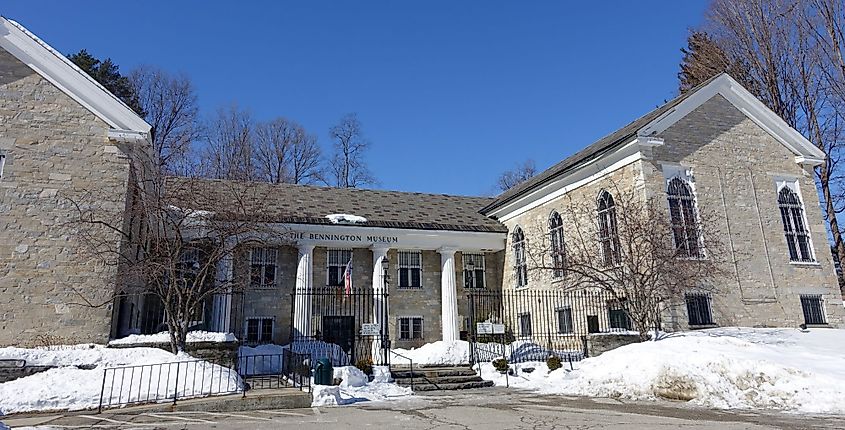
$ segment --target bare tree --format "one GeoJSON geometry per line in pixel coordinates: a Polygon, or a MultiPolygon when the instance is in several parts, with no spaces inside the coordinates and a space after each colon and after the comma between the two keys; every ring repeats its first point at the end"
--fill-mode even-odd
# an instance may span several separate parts
{"type": "Polygon", "coordinates": [[[151,137],[153,149],[158,163],[163,173],[185,173],[189,160],[192,143],[200,136],[197,121],[198,109],[196,91],[190,79],[183,75],[172,75],[157,67],[141,66],[132,71],[128,78],[139,103],[145,113],[145,119],[154,128],[151,137]]]}
{"type": "Polygon", "coordinates": [[[154,178],[147,180],[136,176],[127,211],[122,216],[102,209],[119,198],[103,190],[93,190],[69,200],[77,215],[71,222],[85,251],[104,265],[117,267],[119,275],[116,291],[106,301],[93,302],[81,291],[76,292],[87,306],[105,306],[119,300],[151,295],[161,302],[173,353],[185,350],[189,325],[215,295],[243,290],[248,287],[248,280],[230,277],[219,268],[225,261],[234,259],[241,246],[284,242],[284,234],[265,225],[260,204],[267,196],[260,195],[250,183],[206,180],[184,177],[154,178]],[[121,240],[114,241],[115,233],[121,240]]]}
{"type": "Polygon", "coordinates": [[[528,271],[526,275],[538,278],[556,273],[564,277],[566,289],[596,289],[608,292],[625,311],[643,340],[648,339],[650,330],[659,327],[662,313],[682,304],[685,292],[712,292],[721,277],[731,275],[724,267],[722,245],[717,239],[723,236],[715,230],[716,214],[700,213],[692,206],[679,201],[667,210],[665,200],[647,196],[643,189],[610,182],[595,204],[587,204],[581,199],[568,196],[559,210],[561,230],[550,229],[548,224],[536,225],[527,232],[525,250],[528,271]]]}
{"type": "Polygon", "coordinates": [[[271,121],[259,124],[256,128],[256,163],[261,179],[271,183],[283,183],[308,184],[316,181],[320,173],[321,153],[315,136],[308,134],[304,128],[298,123],[280,117],[271,121]]]}
{"type": "Polygon", "coordinates": [[[365,159],[365,154],[370,145],[369,141],[364,137],[361,123],[358,119],[356,114],[350,113],[341,118],[338,124],[330,128],[329,133],[333,143],[333,153],[329,162],[326,182],[333,186],[340,188],[351,188],[376,184],[377,182],[367,166],[365,159]]]}
{"type": "Polygon", "coordinates": [[[202,155],[202,172],[204,176],[222,179],[249,180],[257,179],[259,175],[255,163],[255,124],[249,112],[233,105],[227,108],[221,108],[206,126],[205,135],[207,143],[202,155]]]}
{"type": "Polygon", "coordinates": [[[513,169],[508,170],[502,173],[497,179],[496,186],[499,191],[503,192],[529,179],[537,174],[536,166],[534,160],[529,159],[521,164],[516,165],[513,169]]]}

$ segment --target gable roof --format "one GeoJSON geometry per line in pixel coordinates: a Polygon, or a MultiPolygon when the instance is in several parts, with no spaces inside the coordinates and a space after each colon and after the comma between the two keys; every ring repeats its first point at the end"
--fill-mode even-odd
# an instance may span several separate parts
{"type": "Polygon", "coordinates": [[[326,216],[333,214],[348,214],[366,217],[367,221],[362,223],[344,224],[349,226],[503,233],[507,232],[507,227],[493,219],[479,213],[479,209],[492,202],[492,198],[363,189],[355,188],[337,188],[290,184],[277,184],[200,178],[168,177],[165,187],[173,195],[184,195],[189,196],[179,207],[194,210],[212,210],[221,202],[228,202],[236,198],[242,201],[245,208],[259,216],[266,222],[298,224],[333,224],[326,216]]]}
{"type": "Polygon", "coordinates": [[[0,46],[71,97],[109,125],[114,130],[125,136],[132,133],[147,135],[150,131],[151,127],[124,103],[60,53],[15,21],[0,16],[0,46]]]}
{"type": "Polygon", "coordinates": [[[480,211],[486,215],[524,195],[540,188],[552,181],[575,171],[584,165],[605,155],[637,138],[657,135],[714,96],[719,93],[746,115],[793,152],[796,156],[796,162],[817,165],[824,159],[825,154],[798,132],[784,121],[725,72],[712,77],[693,88],[570,156],[533,177],[502,193],[490,204],[480,211]]]}

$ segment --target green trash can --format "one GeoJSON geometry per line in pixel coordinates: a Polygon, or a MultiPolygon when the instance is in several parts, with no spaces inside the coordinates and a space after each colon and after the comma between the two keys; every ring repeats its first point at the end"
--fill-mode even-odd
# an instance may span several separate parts
{"type": "Polygon", "coordinates": [[[333,369],[331,361],[327,358],[320,358],[317,362],[315,366],[315,384],[320,385],[333,385],[333,369]]]}

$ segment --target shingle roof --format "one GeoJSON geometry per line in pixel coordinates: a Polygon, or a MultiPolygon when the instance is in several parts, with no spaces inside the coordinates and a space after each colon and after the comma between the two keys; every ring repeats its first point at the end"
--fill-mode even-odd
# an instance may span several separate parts
{"type": "Polygon", "coordinates": [[[636,134],[638,130],[669,111],[700,89],[723,74],[719,74],[714,76],[668,102],[660,106],[610,134],[605,136],[588,146],[531,178],[498,195],[493,202],[481,209],[482,213],[488,214],[493,210],[515,199],[525,193],[536,189],[562,175],[575,170],[585,163],[603,155],[608,152],[630,141],[636,134]]]}
{"type": "Polygon", "coordinates": [[[200,194],[207,197],[200,199],[187,197],[180,206],[187,209],[213,211],[213,207],[190,207],[195,206],[214,206],[214,203],[197,203],[201,201],[225,202],[244,198],[244,208],[248,207],[268,222],[303,224],[332,224],[325,216],[331,214],[348,214],[362,216],[368,219],[366,223],[349,225],[368,227],[485,232],[507,232],[507,228],[497,221],[481,214],[479,210],[494,199],[487,197],[474,197],[350,188],[345,189],[304,185],[284,184],[176,177],[168,177],[166,186],[173,194],[182,193],[193,195],[200,194]]]}

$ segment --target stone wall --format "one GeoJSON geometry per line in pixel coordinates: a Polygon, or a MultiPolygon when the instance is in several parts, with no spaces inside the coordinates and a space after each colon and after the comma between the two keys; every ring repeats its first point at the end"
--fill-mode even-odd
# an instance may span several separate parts
{"type": "Polygon", "coordinates": [[[5,168],[0,183],[0,346],[34,344],[38,335],[49,335],[61,343],[104,342],[108,339],[112,311],[109,298],[115,287],[116,270],[85,254],[73,227],[67,225],[75,213],[70,198],[85,204],[96,204],[104,215],[120,219],[123,215],[129,170],[129,158],[125,150],[109,141],[107,125],[63,92],[5,51],[0,48],[0,152],[6,155],[5,168]],[[112,196],[113,200],[84,201],[87,192],[102,192],[112,196]],[[90,308],[86,303],[106,305],[90,308]]]}
{"type": "Polygon", "coordinates": [[[639,335],[625,334],[602,333],[604,334],[592,334],[584,336],[584,340],[587,357],[595,357],[613,349],[630,344],[640,342],[639,335]]]}
{"type": "MultiPolygon", "coordinates": [[[[186,352],[194,358],[204,360],[216,364],[234,369],[237,367],[240,342],[190,342],[186,344],[186,352]]],[[[171,352],[171,346],[169,342],[151,342],[149,343],[121,344],[111,344],[107,346],[110,348],[134,348],[138,347],[157,348],[171,352]]]]}

